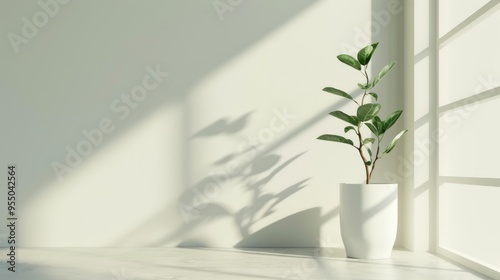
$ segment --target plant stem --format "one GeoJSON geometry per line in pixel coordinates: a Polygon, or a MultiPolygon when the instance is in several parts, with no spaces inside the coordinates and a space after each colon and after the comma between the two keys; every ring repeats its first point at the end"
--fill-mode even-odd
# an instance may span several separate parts
{"type": "Polygon", "coordinates": [[[371,173],[367,164],[361,148],[358,149],[361,156],[362,157],[365,169],[366,180],[366,184],[369,184],[371,173]]]}
{"type": "Polygon", "coordinates": [[[358,125],[358,131],[356,132],[358,136],[359,142],[359,147],[357,148],[362,159],[365,169],[366,180],[366,184],[369,184],[371,172],[370,173],[369,167],[367,164],[367,162],[362,150],[363,144],[363,142],[360,129],[360,125],[358,125]]]}
{"type": "MultiPolygon", "coordinates": [[[[371,169],[367,163],[366,157],[364,155],[362,149],[364,145],[363,144],[363,138],[361,134],[361,127],[362,123],[359,123],[358,126],[357,134],[359,139],[359,147],[357,148],[359,152],[365,168],[366,180],[366,184],[369,184],[372,172],[373,172],[373,165],[371,169]]],[[[367,71],[368,63],[361,72],[365,77],[366,79],[366,85],[364,86],[368,87],[369,81],[369,77],[367,71]]],[[[361,104],[358,104],[358,107],[364,105],[364,101],[369,89],[366,89],[365,88],[363,96],[361,100],[361,104]]]]}
{"type": "MultiPolygon", "coordinates": [[[[366,70],[368,66],[368,65],[369,64],[365,65],[364,70],[364,74],[363,72],[361,73],[365,76],[366,80],[366,86],[368,86],[369,82],[369,77],[366,70]]],[[[365,89],[364,92],[361,102],[361,105],[364,105],[364,100],[367,94],[367,89],[365,89]]]]}
{"type": "Polygon", "coordinates": [[[378,139],[377,144],[377,149],[375,157],[372,164],[372,168],[370,174],[370,178],[375,168],[376,162],[382,157],[379,157],[380,147],[380,143],[381,139],[378,139]]]}
{"type": "Polygon", "coordinates": [[[366,84],[368,85],[369,82],[369,78],[366,70],[368,66],[368,64],[366,64],[364,70],[364,74],[366,78],[366,84]]]}

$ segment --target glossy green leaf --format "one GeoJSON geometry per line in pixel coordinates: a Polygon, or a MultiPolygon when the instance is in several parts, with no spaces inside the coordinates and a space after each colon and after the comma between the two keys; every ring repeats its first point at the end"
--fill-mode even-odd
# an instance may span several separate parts
{"type": "Polygon", "coordinates": [[[358,83],[358,87],[363,90],[368,89],[372,86],[370,84],[364,85],[360,83],[358,83]]]}
{"type": "Polygon", "coordinates": [[[344,128],[344,132],[346,133],[351,130],[354,130],[355,132],[355,128],[352,126],[348,126],[344,128]]]}
{"type": "Polygon", "coordinates": [[[331,115],[349,123],[355,126],[357,126],[359,122],[357,117],[348,115],[341,111],[335,111],[330,113],[330,115],[331,115]]]}
{"type": "Polygon", "coordinates": [[[342,62],[358,70],[361,70],[361,66],[359,62],[353,57],[349,55],[345,54],[342,54],[337,56],[337,58],[342,62]]]}
{"type": "Polygon", "coordinates": [[[384,154],[387,154],[393,150],[397,143],[401,138],[407,131],[408,130],[403,130],[397,135],[395,137],[389,144],[384,152],[384,154]]]}
{"type": "Polygon", "coordinates": [[[384,122],[383,126],[384,132],[386,131],[395,124],[398,119],[402,113],[403,112],[401,109],[390,114],[384,122]]]}
{"type": "Polygon", "coordinates": [[[375,139],[373,138],[367,138],[363,140],[363,144],[366,145],[368,143],[372,143],[372,145],[375,141],[375,139]]]}
{"type": "Polygon", "coordinates": [[[379,112],[381,108],[381,105],[376,103],[369,103],[358,107],[357,112],[357,116],[359,120],[364,122],[370,120],[376,116],[379,112]]]}
{"type": "Polygon", "coordinates": [[[392,68],[396,63],[395,61],[394,61],[385,66],[381,71],[375,78],[372,84],[374,88],[375,86],[392,68]]]}
{"type": "Polygon", "coordinates": [[[377,130],[376,126],[371,123],[365,123],[365,124],[372,132],[373,133],[377,136],[379,135],[378,128],[377,130]]]}
{"type": "Polygon", "coordinates": [[[341,90],[331,87],[325,87],[323,90],[323,91],[337,95],[348,99],[353,100],[353,97],[347,93],[341,90]]]}
{"type": "Polygon", "coordinates": [[[374,43],[374,44],[367,46],[360,50],[357,55],[358,61],[359,61],[361,65],[367,65],[369,62],[375,50],[378,45],[378,43],[374,43]]]}
{"type": "Polygon", "coordinates": [[[341,136],[335,135],[326,134],[318,137],[317,139],[336,142],[352,145],[353,145],[353,141],[349,139],[347,139],[341,136]]]}
{"type": "Polygon", "coordinates": [[[383,123],[380,118],[381,117],[378,116],[374,117],[373,122],[373,123],[376,127],[380,134],[382,134],[386,131],[383,130],[383,123]]]}
{"type": "Polygon", "coordinates": [[[372,92],[371,92],[368,94],[374,97],[377,102],[378,99],[378,95],[376,93],[372,92]]]}

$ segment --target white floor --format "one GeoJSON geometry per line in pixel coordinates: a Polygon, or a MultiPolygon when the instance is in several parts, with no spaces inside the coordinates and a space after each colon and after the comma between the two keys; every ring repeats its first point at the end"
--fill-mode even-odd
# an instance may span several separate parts
{"type": "Polygon", "coordinates": [[[318,251],[314,249],[251,249],[245,250],[235,249],[183,248],[139,248],[93,249],[70,248],[66,249],[20,249],[17,253],[16,273],[9,272],[5,259],[7,251],[0,248],[0,279],[5,280],[17,279],[28,280],[119,280],[201,279],[205,280],[242,279],[380,279],[386,280],[395,279],[401,280],[420,279],[458,280],[467,279],[489,279],[428,253],[414,253],[402,250],[395,250],[391,259],[370,261],[345,258],[345,253],[339,249],[322,249],[318,251]]]}

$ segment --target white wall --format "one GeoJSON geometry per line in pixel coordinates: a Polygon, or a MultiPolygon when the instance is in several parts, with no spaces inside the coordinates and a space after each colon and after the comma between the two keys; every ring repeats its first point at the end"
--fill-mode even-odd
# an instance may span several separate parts
{"type": "MultiPolygon", "coordinates": [[[[5,1],[0,4],[0,33],[5,36],[0,45],[1,143],[0,166],[15,163],[19,170],[18,205],[20,245],[37,247],[122,246],[318,246],[341,245],[338,221],[338,183],[362,181],[362,164],[353,151],[343,146],[314,140],[319,134],[342,131],[343,126],[326,113],[344,107],[344,103],[320,90],[327,85],[353,91],[360,77],[336,60],[335,56],[346,49],[363,47],[373,39],[382,41],[373,62],[377,72],[389,60],[401,60],[401,4],[393,1],[377,1],[371,6],[365,1],[192,1],[77,1],[49,6],[52,14],[44,24],[43,8],[35,2],[5,1]],[[82,130],[98,133],[94,129],[106,130],[80,159],[69,156],[67,148],[84,151],[88,141],[82,130]],[[122,96],[138,92],[144,83],[149,89],[140,102],[126,101],[122,96]],[[23,17],[32,23],[34,15],[40,26],[37,31],[23,29],[23,17]],[[54,170],[55,161],[66,167],[73,172],[58,176],[54,170]],[[170,74],[151,75],[154,70],[170,74]],[[282,117],[284,111],[293,116],[288,119],[282,117]]],[[[379,86],[381,102],[386,103],[383,115],[402,107],[402,66],[379,86]]],[[[384,172],[396,166],[401,149],[396,149],[380,167],[378,179],[382,181],[384,172]]],[[[2,190],[0,208],[5,209],[5,194],[2,190]]]]}

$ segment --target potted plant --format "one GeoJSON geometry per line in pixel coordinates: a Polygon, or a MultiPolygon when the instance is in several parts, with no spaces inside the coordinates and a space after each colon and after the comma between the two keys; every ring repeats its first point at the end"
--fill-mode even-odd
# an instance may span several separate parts
{"type": "Polygon", "coordinates": [[[340,184],[340,215],[341,235],[348,257],[368,259],[380,259],[390,257],[397,233],[397,184],[371,184],[371,177],[378,161],[385,155],[391,152],[407,130],[403,130],[388,143],[385,149],[381,149],[382,142],[387,132],[396,122],[403,112],[399,110],[394,112],[384,119],[378,116],[382,106],[377,102],[378,94],[372,91],[385,75],[392,69],[396,62],[389,63],[371,80],[367,70],[372,56],[379,43],[374,43],[361,49],[357,54],[357,59],[347,54],[342,54],[337,57],[340,61],[357,70],[363,75],[363,83],[357,83],[362,92],[362,96],[357,100],[351,95],[334,87],[325,87],[323,91],[348,99],[356,104],[356,114],[348,114],[338,110],[329,114],[347,123],[344,129],[345,137],[338,135],[328,134],[320,135],[318,139],[345,144],[356,149],[363,164],[366,178],[364,184],[340,184]],[[354,141],[347,136],[354,136],[354,141]]]}

